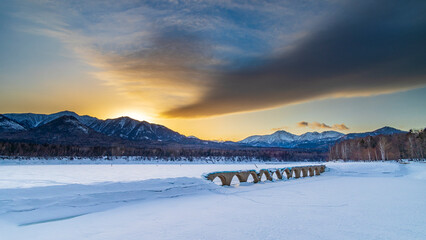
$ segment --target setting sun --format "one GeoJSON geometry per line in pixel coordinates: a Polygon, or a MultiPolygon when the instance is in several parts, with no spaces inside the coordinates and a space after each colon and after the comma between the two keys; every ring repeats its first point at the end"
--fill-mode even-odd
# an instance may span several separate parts
{"type": "Polygon", "coordinates": [[[151,118],[150,118],[144,113],[140,111],[134,110],[124,110],[126,111],[121,111],[118,113],[113,115],[113,118],[122,117],[126,116],[136,120],[143,121],[151,121],[151,118]]]}

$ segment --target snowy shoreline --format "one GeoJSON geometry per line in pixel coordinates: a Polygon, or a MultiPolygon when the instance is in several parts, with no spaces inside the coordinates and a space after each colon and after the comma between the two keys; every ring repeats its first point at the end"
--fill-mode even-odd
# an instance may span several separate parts
{"type": "Polygon", "coordinates": [[[306,161],[291,162],[277,161],[265,161],[254,159],[252,161],[240,160],[237,158],[215,157],[196,158],[192,159],[182,158],[178,160],[161,159],[157,158],[133,157],[98,157],[94,158],[80,157],[49,157],[45,158],[35,157],[16,157],[12,158],[3,156],[0,156],[0,166],[5,165],[62,165],[60,164],[68,165],[104,164],[108,165],[113,164],[174,164],[277,164],[300,163],[304,163],[309,164],[318,162],[306,161]]]}
{"type": "Polygon", "coordinates": [[[382,162],[387,163],[395,163],[426,162],[426,159],[412,160],[405,159],[399,160],[375,161],[370,161],[366,160],[362,161],[356,160],[357,161],[346,160],[320,161],[322,162],[314,161],[298,161],[294,162],[290,161],[289,162],[281,161],[265,161],[254,159],[251,161],[243,160],[239,160],[239,158],[213,157],[206,157],[202,158],[198,157],[193,159],[181,158],[177,160],[173,160],[161,158],[151,158],[130,156],[128,157],[119,156],[115,157],[95,157],[91,158],[87,157],[14,157],[0,156],[0,166],[17,165],[89,165],[93,164],[98,165],[108,165],[137,164],[156,164],[160,165],[165,164],[174,164],[178,165],[187,164],[266,164],[270,165],[279,164],[299,164],[328,163],[337,163],[341,162],[352,163],[378,163],[382,162]]]}

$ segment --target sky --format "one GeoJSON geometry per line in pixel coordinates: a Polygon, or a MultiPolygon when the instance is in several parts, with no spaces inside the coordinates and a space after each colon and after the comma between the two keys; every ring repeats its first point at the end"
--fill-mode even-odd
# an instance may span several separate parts
{"type": "Polygon", "coordinates": [[[426,1],[374,1],[331,0],[247,1],[205,1],[201,0],[159,1],[126,0],[122,1],[44,0],[0,1],[0,113],[22,112],[49,113],[68,110],[104,119],[126,116],[164,125],[183,134],[211,140],[240,140],[253,134],[269,134],[281,129],[297,134],[312,131],[336,130],[344,133],[370,131],[385,126],[390,126],[405,130],[426,127],[426,1]]]}

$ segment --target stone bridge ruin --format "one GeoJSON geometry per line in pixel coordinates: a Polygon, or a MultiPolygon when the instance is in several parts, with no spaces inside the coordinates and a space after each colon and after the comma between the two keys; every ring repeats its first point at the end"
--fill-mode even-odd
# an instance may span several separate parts
{"type": "Polygon", "coordinates": [[[246,182],[251,175],[255,184],[261,181],[264,174],[267,180],[272,181],[273,179],[273,175],[275,174],[277,179],[281,179],[285,178],[289,179],[291,178],[311,177],[315,175],[319,175],[325,171],[326,165],[314,165],[312,166],[302,166],[282,168],[262,169],[258,172],[256,170],[234,171],[227,171],[210,173],[203,176],[210,181],[214,181],[214,179],[219,178],[221,181],[223,186],[230,186],[233,179],[236,175],[240,183],[246,182]]]}

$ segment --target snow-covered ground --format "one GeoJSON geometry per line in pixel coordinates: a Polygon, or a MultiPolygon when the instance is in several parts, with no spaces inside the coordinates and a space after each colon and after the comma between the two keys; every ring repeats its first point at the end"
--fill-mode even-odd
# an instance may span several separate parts
{"type": "Polygon", "coordinates": [[[203,173],[218,171],[245,170],[282,167],[304,165],[309,165],[313,164],[300,162],[282,164],[276,163],[270,163],[222,164],[204,164],[206,163],[193,164],[186,162],[179,164],[153,164],[147,162],[140,164],[98,164],[82,165],[78,164],[38,165],[34,165],[32,161],[30,165],[0,165],[0,189],[9,188],[19,188],[38,187],[55,185],[82,184],[86,185],[90,184],[112,182],[135,182],[144,180],[186,177],[193,178],[201,178],[203,173]]]}
{"type": "Polygon", "coordinates": [[[222,187],[201,178],[202,173],[224,170],[256,169],[293,166],[298,164],[151,164],[125,165],[0,165],[0,240],[37,239],[228,239],[265,238],[288,239],[426,239],[426,163],[401,164],[395,163],[327,163],[328,170],[320,176],[271,182],[253,183],[222,187]]]}

